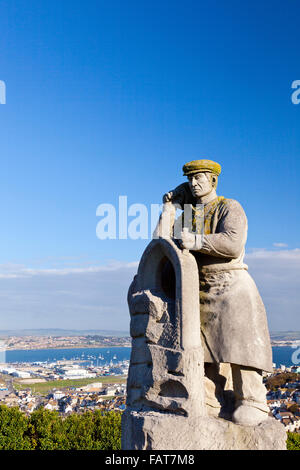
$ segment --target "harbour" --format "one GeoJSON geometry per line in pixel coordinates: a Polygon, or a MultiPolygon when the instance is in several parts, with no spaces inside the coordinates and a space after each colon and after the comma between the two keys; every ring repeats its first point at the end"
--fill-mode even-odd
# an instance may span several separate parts
{"type": "MultiPolygon", "coordinates": [[[[1,351],[1,358],[0,362],[13,363],[13,364],[20,363],[49,362],[68,361],[80,362],[82,365],[103,366],[111,363],[113,364],[130,359],[131,348],[127,347],[110,347],[106,348],[81,348],[59,349],[16,350],[1,351]]],[[[297,349],[286,346],[272,346],[273,356],[273,362],[278,368],[281,364],[287,367],[300,364],[300,354],[297,355],[297,349]]]]}

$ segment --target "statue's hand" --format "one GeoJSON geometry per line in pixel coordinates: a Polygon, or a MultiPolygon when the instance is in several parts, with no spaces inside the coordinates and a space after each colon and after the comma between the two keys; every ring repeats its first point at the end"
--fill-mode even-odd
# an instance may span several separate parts
{"type": "Polygon", "coordinates": [[[182,248],[186,249],[191,250],[195,248],[195,244],[196,240],[195,239],[195,235],[188,232],[188,229],[185,228],[181,233],[181,238],[180,243],[182,248]]]}
{"type": "Polygon", "coordinates": [[[187,228],[184,228],[182,232],[181,233],[181,240],[179,240],[181,247],[181,248],[189,250],[199,251],[201,249],[202,245],[202,239],[201,235],[195,234],[190,233],[187,228]]]}
{"type": "Polygon", "coordinates": [[[163,203],[171,202],[172,201],[174,192],[172,191],[171,191],[167,192],[167,193],[163,195],[163,203]]]}

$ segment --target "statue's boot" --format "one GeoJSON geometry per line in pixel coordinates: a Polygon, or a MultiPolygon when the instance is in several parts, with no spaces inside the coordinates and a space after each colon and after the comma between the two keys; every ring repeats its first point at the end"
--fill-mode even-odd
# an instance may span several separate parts
{"type": "Polygon", "coordinates": [[[242,425],[255,426],[259,424],[268,418],[268,411],[256,407],[254,402],[243,401],[236,409],[233,414],[232,419],[234,423],[242,425]]]}
{"type": "Polygon", "coordinates": [[[226,381],[225,377],[220,374],[220,364],[214,363],[205,363],[205,378],[204,376],[205,384],[205,398],[206,410],[208,415],[216,417],[220,416],[221,409],[224,404],[224,385],[226,381]]]}
{"type": "Polygon", "coordinates": [[[238,424],[255,426],[268,418],[269,407],[267,406],[266,397],[266,392],[267,392],[262,380],[262,371],[252,368],[231,364],[233,387],[236,400],[236,407],[232,417],[232,421],[238,424]]]}

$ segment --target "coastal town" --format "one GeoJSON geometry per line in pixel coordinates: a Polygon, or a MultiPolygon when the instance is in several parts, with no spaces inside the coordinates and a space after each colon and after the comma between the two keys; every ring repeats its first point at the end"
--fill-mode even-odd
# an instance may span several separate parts
{"type": "Polygon", "coordinates": [[[267,403],[270,410],[269,415],[280,421],[284,425],[287,432],[300,433],[300,366],[287,367],[282,364],[277,370],[275,367],[273,374],[268,374],[264,379],[267,390],[267,403]]]}
{"type": "Polygon", "coordinates": [[[6,336],[0,337],[0,345],[3,350],[25,350],[48,349],[73,348],[110,347],[131,347],[131,341],[130,337],[107,336],[93,335],[67,335],[63,336],[59,335],[55,336],[49,335],[28,335],[24,336],[6,336]]]}
{"type": "MultiPolygon", "coordinates": [[[[30,363],[0,364],[0,405],[5,405],[11,407],[17,407],[29,416],[33,411],[41,407],[51,411],[57,411],[60,415],[65,416],[74,413],[82,413],[88,410],[93,411],[98,409],[103,411],[114,410],[124,411],[126,404],[126,382],[129,365],[128,360],[101,365],[88,364],[84,361],[66,361],[30,363]]],[[[295,365],[288,367],[281,365],[277,368],[275,363],[273,373],[265,374],[264,381],[267,391],[267,401],[269,408],[269,416],[280,421],[288,432],[300,433],[300,367],[295,365]]]]}
{"type": "MultiPolygon", "coordinates": [[[[117,336],[93,334],[66,334],[64,335],[60,334],[54,335],[46,334],[0,335],[0,351],[23,350],[54,349],[82,348],[113,347],[131,347],[131,336],[117,336]]],[[[298,332],[294,332],[292,333],[275,333],[271,334],[271,345],[279,347],[290,347],[295,348],[299,346],[300,342],[300,337],[298,332]]]]}
{"type": "Polygon", "coordinates": [[[125,360],[120,362],[107,364],[103,366],[90,366],[76,363],[72,361],[59,361],[52,363],[0,364],[0,405],[5,405],[11,407],[15,406],[25,413],[29,414],[41,407],[51,411],[57,411],[61,414],[79,413],[89,410],[121,410],[125,409],[126,385],[126,379],[129,365],[129,361],[125,360]]]}

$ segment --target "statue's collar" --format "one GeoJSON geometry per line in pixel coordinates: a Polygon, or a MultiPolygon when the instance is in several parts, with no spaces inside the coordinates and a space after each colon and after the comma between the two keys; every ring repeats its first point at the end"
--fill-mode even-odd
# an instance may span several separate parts
{"type": "Polygon", "coordinates": [[[209,205],[209,204],[213,204],[217,202],[221,199],[223,199],[223,197],[218,197],[217,195],[213,195],[212,199],[208,199],[208,200],[204,202],[200,202],[196,201],[196,207],[199,206],[203,205],[205,207],[209,205]]]}

